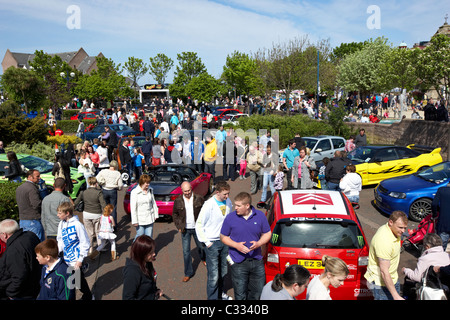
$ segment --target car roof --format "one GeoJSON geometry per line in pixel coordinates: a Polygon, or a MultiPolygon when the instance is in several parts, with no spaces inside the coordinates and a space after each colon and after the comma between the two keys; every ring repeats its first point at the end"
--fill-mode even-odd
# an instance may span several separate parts
{"type": "Polygon", "coordinates": [[[313,215],[317,217],[327,217],[346,216],[350,219],[350,214],[347,205],[341,192],[336,191],[320,190],[313,189],[311,190],[284,190],[279,192],[280,198],[281,214],[279,218],[286,218],[289,216],[295,217],[308,215],[313,215]]]}

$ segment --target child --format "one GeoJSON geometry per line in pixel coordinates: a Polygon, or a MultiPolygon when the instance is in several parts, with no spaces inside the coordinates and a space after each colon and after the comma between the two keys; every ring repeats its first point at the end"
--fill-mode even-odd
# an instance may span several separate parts
{"type": "Polygon", "coordinates": [[[322,161],[323,161],[323,165],[321,166],[319,170],[318,179],[320,182],[320,186],[322,190],[326,190],[328,189],[327,182],[325,178],[325,171],[326,167],[329,162],[329,158],[328,157],[324,157],[322,161]]]}
{"type": "Polygon", "coordinates": [[[100,220],[100,227],[98,236],[101,240],[101,244],[97,248],[89,257],[94,260],[100,253],[100,251],[105,247],[107,239],[111,244],[111,255],[112,261],[117,260],[118,256],[116,253],[116,245],[115,241],[116,235],[114,234],[114,230],[115,224],[114,219],[111,218],[111,213],[113,212],[114,208],[113,204],[109,204],[104,207],[103,214],[100,220]]]}
{"type": "Polygon", "coordinates": [[[274,186],[276,191],[280,191],[283,189],[284,179],[284,168],[282,164],[281,163],[278,167],[278,169],[275,175],[274,186]]]}
{"type": "Polygon", "coordinates": [[[80,290],[83,294],[82,300],[92,300],[92,294],[82,271],[83,260],[88,254],[90,243],[89,237],[83,224],[79,220],[78,216],[73,216],[74,208],[70,202],[64,202],[57,207],[57,217],[61,220],[58,226],[57,239],[59,252],[63,252],[65,262],[70,266],[74,268],[75,272],[79,272],[80,276],[81,284],[80,290]]]}
{"type": "Polygon", "coordinates": [[[44,266],[42,269],[42,273],[40,283],[41,288],[37,300],[75,300],[75,290],[68,285],[68,282],[71,274],[69,273],[68,266],[64,260],[58,257],[58,242],[54,239],[47,239],[37,245],[35,248],[36,257],[39,263],[44,266]]]}
{"type": "Polygon", "coordinates": [[[141,151],[141,149],[142,148],[138,147],[134,149],[133,164],[134,164],[135,176],[135,181],[139,181],[139,179],[142,174],[142,161],[145,159],[141,151]]]}

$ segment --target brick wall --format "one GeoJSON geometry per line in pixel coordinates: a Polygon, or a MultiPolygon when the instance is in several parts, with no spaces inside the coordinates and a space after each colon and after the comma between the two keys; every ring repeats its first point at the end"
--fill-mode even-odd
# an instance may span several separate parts
{"type": "Polygon", "coordinates": [[[360,128],[364,128],[366,133],[369,144],[381,144],[400,145],[405,146],[410,144],[423,145],[434,147],[441,147],[441,155],[444,161],[450,159],[449,153],[450,151],[449,145],[450,141],[450,123],[446,123],[420,120],[405,119],[398,123],[389,124],[355,123],[345,123],[356,131],[360,128]]]}

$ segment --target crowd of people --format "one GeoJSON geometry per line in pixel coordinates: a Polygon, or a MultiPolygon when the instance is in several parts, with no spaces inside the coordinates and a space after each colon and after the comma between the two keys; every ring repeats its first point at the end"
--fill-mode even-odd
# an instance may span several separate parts
{"type": "MultiPolygon", "coordinates": [[[[71,146],[55,155],[54,177],[54,191],[45,196],[38,187],[41,172],[29,169],[24,183],[17,188],[16,195],[19,211],[19,222],[9,219],[0,222],[0,238],[3,250],[0,262],[0,294],[2,299],[75,299],[75,289],[79,289],[83,299],[89,300],[94,297],[84,276],[89,260],[95,260],[109,241],[112,261],[118,259],[115,242],[117,230],[120,226],[117,216],[118,191],[134,182],[138,183],[130,195],[131,224],[137,229],[123,272],[123,299],[157,299],[164,294],[157,286],[154,266],[156,245],[152,228],[159,215],[155,199],[149,187],[151,179],[147,172],[154,166],[178,161],[193,166],[197,171],[211,173],[215,182],[215,192],[208,200],[194,193],[189,182],[180,184],[183,194],[175,200],[173,211],[174,224],[182,236],[184,271],[183,282],[188,282],[193,275],[190,242],[194,238],[199,256],[207,269],[206,291],[209,300],[231,299],[224,290],[224,280],[230,269],[235,299],[292,299],[307,289],[307,299],[330,299],[329,286],[338,288],[349,274],[348,268],[340,258],[323,256],[324,273],[309,282],[310,274],[304,267],[291,266],[266,285],[261,249],[270,239],[271,231],[264,213],[253,206],[252,196],[262,189],[262,196],[256,207],[262,207],[268,198],[268,188],[272,193],[285,189],[310,189],[314,187],[316,171],[322,189],[341,190],[353,203],[358,204],[361,180],[353,165],[347,161],[346,154],[358,146],[367,144],[364,129],[348,140],[344,151],[337,151],[332,159],[324,159],[319,168],[299,134],[292,138],[280,159],[272,151],[273,146],[277,147],[276,141],[269,132],[259,138],[259,143],[244,139],[221,126],[203,140],[183,134],[183,129],[191,129],[190,119],[197,108],[188,109],[187,114],[176,109],[162,108],[150,116],[140,116],[132,112],[115,113],[113,121],[135,122],[146,139],[142,147],[135,147],[132,137],[120,140],[116,133],[108,128],[97,138],[75,147],[71,146]],[[72,191],[70,167],[75,167],[86,177],[86,188],[74,201],[67,195],[72,191]],[[247,179],[247,174],[251,180],[250,192],[241,192],[231,201],[229,180],[247,179]],[[216,164],[223,164],[222,178],[217,177],[216,164]],[[119,168],[119,163],[128,176],[126,182],[119,168]],[[83,212],[83,222],[79,219],[75,212],[83,212]],[[70,279],[75,279],[76,286],[71,285],[70,279]]],[[[372,283],[376,299],[386,295],[386,287],[393,298],[399,298],[396,279],[387,280],[385,271],[393,275],[390,266],[398,265],[398,256],[391,257],[387,266],[375,245],[386,246],[387,232],[393,240],[398,241],[398,232],[405,229],[404,215],[393,215],[372,241],[367,278],[372,283]]],[[[10,181],[17,181],[22,175],[20,163],[13,152],[9,155],[10,181]]],[[[447,263],[439,271],[447,272],[447,263]]],[[[195,117],[202,121],[200,112],[195,117]]]]}

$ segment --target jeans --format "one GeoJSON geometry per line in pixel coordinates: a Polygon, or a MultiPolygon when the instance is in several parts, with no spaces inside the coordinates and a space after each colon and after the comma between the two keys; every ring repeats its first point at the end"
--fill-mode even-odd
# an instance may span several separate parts
{"type": "Polygon", "coordinates": [[[111,214],[115,222],[117,223],[117,209],[116,211],[117,203],[117,190],[109,190],[103,189],[102,191],[104,199],[107,205],[108,204],[112,204],[114,207],[113,211],[111,214]]]}
{"type": "Polygon", "coordinates": [[[214,241],[210,247],[205,247],[206,258],[207,268],[207,300],[221,300],[223,289],[224,279],[227,273],[227,262],[226,258],[228,254],[228,247],[219,240],[214,241]]]}
{"type": "Polygon", "coordinates": [[[349,196],[347,197],[350,202],[359,203],[359,196],[349,196]]]}
{"type": "MultiPolygon", "coordinates": [[[[367,283],[369,288],[372,292],[374,296],[374,300],[393,300],[393,298],[387,287],[383,286],[380,286],[376,285],[372,282],[373,283],[367,283]]],[[[398,293],[400,293],[400,284],[397,280],[397,283],[395,283],[395,288],[398,293]]]]}
{"type": "Polygon", "coordinates": [[[142,235],[146,235],[153,239],[153,222],[152,224],[144,225],[138,225],[136,228],[136,235],[133,241],[137,238],[142,235]]]}
{"type": "Polygon", "coordinates": [[[205,254],[204,250],[203,245],[198,239],[196,235],[195,229],[187,229],[181,234],[182,242],[183,255],[184,265],[184,275],[187,277],[192,277],[194,274],[191,255],[191,238],[193,237],[196,244],[198,253],[201,260],[205,262],[205,254]]]}
{"type": "Polygon", "coordinates": [[[268,172],[264,172],[263,177],[263,184],[262,191],[261,202],[265,202],[267,198],[267,189],[268,185],[269,185],[272,195],[275,193],[274,182],[275,177],[271,174],[268,172]]]}
{"type": "Polygon", "coordinates": [[[328,190],[336,191],[340,191],[339,184],[340,183],[334,183],[329,181],[327,182],[328,190]]]}
{"type": "Polygon", "coordinates": [[[235,300],[259,300],[262,291],[265,284],[265,271],[264,264],[263,260],[251,259],[246,259],[240,263],[235,263],[230,267],[235,298],[235,300]]]}
{"type": "Polygon", "coordinates": [[[45,240],[45,232],[41,223],[41,220],[20,220],[19,223],[20,228],[22,228],[24,232],[25,231],[31,231],[35,233],[37,235],[41,242],[45,240]]]}
{"type": "Polygon", "coordinates": [[[445,253],[447,246],[450,236],[450,234],[446,232],[442,232],[438,233],[438,234],[442,240],[443,244],[443,249],[445,253]]]}

